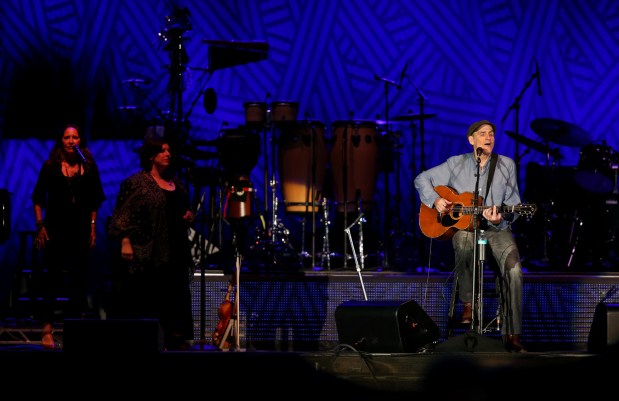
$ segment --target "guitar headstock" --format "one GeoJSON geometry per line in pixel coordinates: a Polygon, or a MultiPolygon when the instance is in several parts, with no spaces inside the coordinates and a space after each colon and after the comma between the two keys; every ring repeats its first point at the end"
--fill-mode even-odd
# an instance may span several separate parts
{"type": "Polygon", "coordinates": [[[521,204],[514,207],[514,211],[525,217],[532,217],[535,213],[538,207],[534,204],[521,204]]]}

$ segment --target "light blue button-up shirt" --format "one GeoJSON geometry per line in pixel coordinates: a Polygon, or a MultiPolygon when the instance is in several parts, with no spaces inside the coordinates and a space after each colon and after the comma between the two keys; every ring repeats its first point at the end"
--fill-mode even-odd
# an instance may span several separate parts
{"type": "MultiPolygon", "coordinates": [[[[433,209],[434,202],[439,196],[434,188],[441,185],[449,186],[459,194],[467,192],[474,193],[478,166],[475,154],[473,152],[450,157],[444,162],[419,174],[413,181],[422,203],[433,209]]],[[[519,205],[521,200],[517,183],[517,172],[514,160],[506,156],[498,155],[496,166],[490,189],[486,199],[486,185],[490,165],[490,161],[480,170],[479,185],[479,194],[483,199],[483,206],[505,205],[510,206],[519,205]]],[[[517,218],[517,214],[503,213],[503,220],[495,227],[499,229],[505,229],[517,218]]]]}

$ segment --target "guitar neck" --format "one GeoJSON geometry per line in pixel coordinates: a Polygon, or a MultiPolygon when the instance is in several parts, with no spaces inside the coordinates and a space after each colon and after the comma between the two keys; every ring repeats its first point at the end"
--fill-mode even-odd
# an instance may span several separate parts
{"type": "MultiPolygon", "coordinates": [[[[512,213],[517,212],[518,206],[510,206],[502,205],[500,206],[496,206],[497,210],[497,213],[512,213]]],[[[463,206],[461,210],[460,209],[461,213],[467,215],[471,215],[475,213],[475,206],[463,206]]],[[[495,206],[478,206],[479,212],[481,214],[484,210],[493,208],[495,206]]]]}

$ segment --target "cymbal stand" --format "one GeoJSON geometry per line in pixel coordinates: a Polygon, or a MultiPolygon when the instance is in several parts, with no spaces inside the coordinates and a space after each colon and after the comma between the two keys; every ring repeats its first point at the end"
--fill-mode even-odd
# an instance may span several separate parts
{"type": "MultiPolygon", "coordinates": [[[[364,263],[365,259],[364,248],[363,227],[363,223],[366,222],[365,218],[363,217],[361,197],[358,197],[358,214],[362,218],[358,219],[359,229],[359,247],[360,269],[363,270],[364,268],[364,263]]],[[[353,249],[354,252],[354,246],[353,249]]]]}
{"type": "MultiPolygon", "coordinates": [[[[348,134],[349,124],[345,124],[342,136],[342,159],[343,163],[342,168],[342,173],[343,183],[342,187],[344,197],[343,204],[344,202],[343,211],[343,224],[345,228],[347,226],[348,218],[348,201],[349,203],[348,194],[348,157],[348,134]]],[[[347,268],[348,250],[346,235],[346,231],[344,231],[343,246],[343,269],[347,268]]]]}
{"type": "MultiPolygon", "coordinates": [[[[266,105],[265,122],[263,129],[265,139],[263,142],[264,164],[264,213],[268,212],[269,201],[268,197],[269,181],[269,169],[268,142],[267,138],[270,131],[271,131],[271,137],[270,139],[273,143],[273,138],[271,129],[272,119],[272,111],[268,101],[270,97],[270,94],[267,94],[265,101],[266,105]]],[[[272,154],[271,157],[275,157],[272,154]]]]}
{"type": "MultiPolygon", "coordinates": [[[[418,86],[406,75],[407,80],[415,89],[418,95],[419,103],[419,110],[421,117],[419,124],[420,152],[420,164],[419,173],[425,171],[426,168],[425,163],[425,145],[424,141],[425,125],[423,116],[425,112],[425,102],[427,102],[427,98],[418,86]]],[[[412,140],[411,143],[412,147],[411,152],[411,175],[413,182],[417,174],[415,170],[415,161],[416,127],[413,121],[411,121],[412,140]]],[[[416,227],[415,221],[413,221],[413,216],[415,216],[417,212],[416,200],[414,196],[411,202],[412,211],[411,209],[411,227],[416,227]]],[[[414,189],[414,182],[411,184],[414,189]]]]}
{"type": "Polygon", "coordinates": [[[306,216],[310,213],[308,209],[311,205],[312,236],[311,239],[311,264],[312,268],[316,266],[315,253],[316,255],[316,212],[317,200],[318,198],[316,192],[316,170],[317,166],[316,157],[317,157],[316,148],[317,134],[315,125],[310,117],[309,113],[305,113],[307,126],[311,129],[311,158],[310,173],[306,180],[305,186],[306,188],[304,203],[305,203],[305,212],[302,217],[301,221],[302,225],[301,240],[301,250],[300,254],[302,258],[310,257],[310,255],[305,248],[306,216]]]}
{"type": "Polygon", "coordinates": [[[329,244],[329,226],[330,224],[327,197],[323,197],[322,201],[323,215],[323,222],[324,230],[323,241],[323,245],[321,259],[321,267],[325,268],[325,264],[328,271],[330,269],[330,260],[331,256],[329,244]]]}
{"type": "Polygon", "coordinates": [[[311,152],[312,150],[311,165],[311,181],[306,199],[306,206],[311,197],[312,214],[311,212],[312,220],[312,233],[311,248],[312,268],[316,267],[316,262],[315,258],[316,250],[316,202],[319,198],[315,192],[316,188],[317,155],[316,145],[317,139],[316,127],[310,118],[309,113],[306,113],[307,122],[311,125],[311,141],[312,145],[311,152]]]}
{"type": "MultiPolygon", "coordinates": [[[[515,130],[516,136],[520,135],[519,128],[519,123],[520,101],[524,93],[527,89],[538,76],[537,70],[529,79],[514,100],[502,118],[500,123],[503,123],[506,119],[512,109],[515,111],[514,120],[515,130]]],[[[518,182],[521,182],[519,175],[520,175],[520,157],[518,146],[518,141],[515,141],[514,159],[516,166],[516,171],[518,175],[518,182]]]]}
{"type": "MultiPolygon", "coordinates": [[[[384,255],[383,260],[383,268],[388,268],[390,264],[389,257],[388,241],[391,234],[391,222],[392,214],[389,207],[390,202],[389,179],[389,173],[388,169],[385,169],[384,176],[384,205],[385,209],[383,233],[383,251],[384,255]]],[[[401,84],[388,80],[384,79],[385,109],[385,122],[386,132],[390,134],[389,108],[389,85],[393,84],[398,90],[401,89],[401,84]]]]}

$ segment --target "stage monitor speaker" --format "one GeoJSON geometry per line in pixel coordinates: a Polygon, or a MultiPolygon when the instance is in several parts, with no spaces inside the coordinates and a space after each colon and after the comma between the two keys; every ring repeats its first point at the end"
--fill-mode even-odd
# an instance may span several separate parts
{"type": "Polygon", "coordinates": [[[90,319],[65,319],[63,323],[63,350],[67,352],[108,353],[156,353],[163,350],[163,331],[157,319],[110,319],[106,320],[90,319]]]}
{"type": "Polygon", "coordinates": [[[619,350],[619,304],[613,303],[608,303],[600,302],[596,307],[588,339],[588,351],[594,353],[599,353],[607,351],[611,349],[615,351],[619,350]]]}
{"type": "Polygon", "coordinates": [[[347,344],[359,351],[383,353],[416,352],[438,340],[440,335],[439,328],[434,322],[414,300],[404,301],[391,300],[363,301],[350,300],[342,303],[336,308],[335,313],[336,326],[340,344],[347,344]]]}

